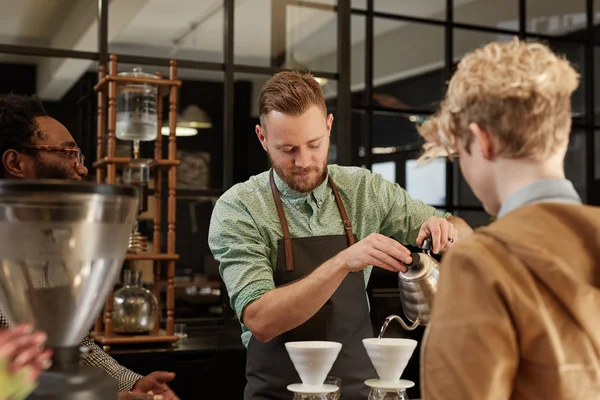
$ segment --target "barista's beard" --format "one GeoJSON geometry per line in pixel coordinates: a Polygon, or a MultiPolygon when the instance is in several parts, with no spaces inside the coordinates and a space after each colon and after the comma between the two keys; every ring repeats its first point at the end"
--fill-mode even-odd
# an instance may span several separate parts
{"type": "MultiPolygon", "coordinates": [[[[273,161],[270,154],[267,152],[272,166],[282,180],[292,189],[301,193],[309,193],[321,184],[326,178],[328,173],[327,164],[327,157],[321,167],[321,172],[319,176],[308,182],[294,177],[294,171],[285,171],[273,161]]],[[[313,167],[307,170],[314,173],[316,167],[313,167]]]]}
{"type": "Polygon", "coordinates": [[[43,163],[37,158],[35,168],[37,179],[50,179],[71,180],[75,180],[74,174],[65,166],[61,164],[53,164],[43,163]]]}

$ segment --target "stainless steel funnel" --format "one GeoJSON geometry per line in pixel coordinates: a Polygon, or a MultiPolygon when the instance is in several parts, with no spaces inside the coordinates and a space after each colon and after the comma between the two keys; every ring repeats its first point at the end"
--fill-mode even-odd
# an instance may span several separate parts
{"type": "Polygon", "coordinates": [[[138,210],[138,197],[136,189],[131,187],[67,181],[32,181],[6,180],[0,182],[0,305],[11,325],[27,322],[48,334],[47,346],[54,348],[77,347],[91,327],[116,279],[126,255],[130,230],[138,210]]]}

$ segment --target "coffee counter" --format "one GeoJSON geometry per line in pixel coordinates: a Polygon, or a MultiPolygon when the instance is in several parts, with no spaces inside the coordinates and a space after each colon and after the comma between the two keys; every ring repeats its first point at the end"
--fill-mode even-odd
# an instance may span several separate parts
{"type": "Polygon", "coordinates": [[[145,375],[156,370],[175,372],[176,378],[169,385],[182,400],[215,398],[207,394],[217,395],[225,399],[242,399],[245,382],[246,351],[241,342],[239,324],[220,328],[212,328],[193,333],[187,338],[180,341],[175,347],[162,345],[150,347],[142,345],[123,347],[111,347],[107,352],[122,365],[138,373],[145,375]],[[220,381],[224,385],[218,387],[220,381]]]}

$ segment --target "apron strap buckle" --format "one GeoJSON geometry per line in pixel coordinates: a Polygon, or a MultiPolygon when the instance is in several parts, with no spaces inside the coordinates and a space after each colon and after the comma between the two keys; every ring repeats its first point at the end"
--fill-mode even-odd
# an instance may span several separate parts
{"type": "Polygon", "coordinates": [[[352,231],[352,225],[350,220],[347,219],[343,221],[345,229],[349,231],[352,231]]]}

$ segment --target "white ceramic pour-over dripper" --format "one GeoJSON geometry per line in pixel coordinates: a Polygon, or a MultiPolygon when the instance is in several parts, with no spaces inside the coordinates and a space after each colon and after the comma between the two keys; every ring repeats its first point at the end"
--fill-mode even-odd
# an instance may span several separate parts
{"type": "Polygon", "coordinates": [[[377,372],[379,379],[371,379],[366,381],[365,384],[371,387],[379,388],[396,389],[408,388],[414,386],[414,382],[400,379],[400,378],[410,359],[417,345],[417,341],[411,339],[397,338],[368,338],[362,340],[371,361],[377,372]]]}
{"type": "Polygon", "coordinates": [[[338,387],[334,385],[325,385],[324,382],[336,359],[342,347],[342,343],[325,341],[303,341],[299,342],[286,342],[285,346],[297,372],[302,380],[302,384],[291,384],[286,388],[292,392],[313,393],[328,393],[337,391],[338,387]]]}

